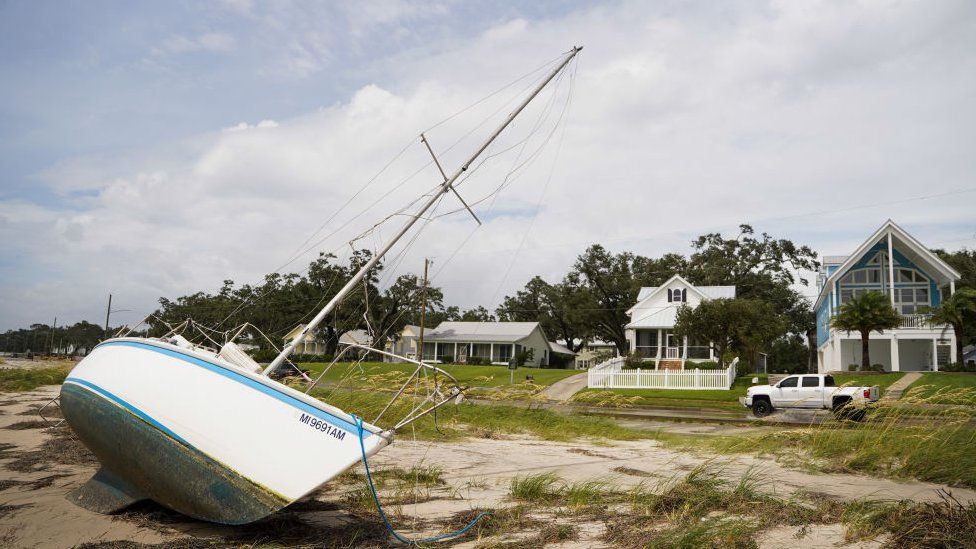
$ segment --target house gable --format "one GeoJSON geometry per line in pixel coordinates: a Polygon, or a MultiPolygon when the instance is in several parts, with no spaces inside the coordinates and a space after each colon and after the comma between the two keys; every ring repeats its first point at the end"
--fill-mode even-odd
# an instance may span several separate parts
{"type": "MultiPolygon", "coordinates": [[[[889,219],[840,264],[835,266],[827,263],[827,257],[835,260],[836,256],[825,256],[826,275],[814,308],[819,312],[825,299],[834,289],[834,285],[852,272],[870,268],[879,254],[887,255],[887,236],[891,235],[895,269],[903,268],[917,271],[930,281],[930,290],[934,305],[938,304],[940,297],[940,288],[960,278],[959,273],[891,220],[889,219]]],[[[880,283],[888,284],[890,272],[882,272],[880,283]]],[[[899,287],[897,277],[895,287],[899,287]]],[[[901,276],[896,271],[896,277],[901,276]]]]}

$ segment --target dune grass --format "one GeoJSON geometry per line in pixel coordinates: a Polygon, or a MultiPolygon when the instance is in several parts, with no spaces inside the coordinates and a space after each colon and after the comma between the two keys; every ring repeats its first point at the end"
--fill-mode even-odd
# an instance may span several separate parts
{"type": "Polygon", "coordinates": [[[0,368],[0,392],[16,392],[29,391],[41,386],[61,384],[74,364],[69,363],[63,366],[32,369],[10,368],[0,368]]]}
{"type": "Polygon", "coordinates": [[[971,414],[948,407],[934,408],[923,397],[908,396],[898,401],[882,401],[867,409],[863,421],[851,421],[834,418],[819,425],[741,435],[723,435],[706,437],[656,433],[657,439],[673,447],[723,453],[771,454],[787,464],[811,470],[830,472],[855,472],[879,476],[922,480],[976,488],[976,431],[971,414]]]}

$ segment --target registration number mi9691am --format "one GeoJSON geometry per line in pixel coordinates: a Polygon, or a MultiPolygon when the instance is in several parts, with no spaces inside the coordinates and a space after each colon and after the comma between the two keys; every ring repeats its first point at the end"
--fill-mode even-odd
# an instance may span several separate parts
{"type": "Polygon", "coordinates": [[[343,440],[347,432],[321,419],[302,413],[299,418],[300,422],[307,425],[312,428],[317,430],[338,440],[343,440]]]}

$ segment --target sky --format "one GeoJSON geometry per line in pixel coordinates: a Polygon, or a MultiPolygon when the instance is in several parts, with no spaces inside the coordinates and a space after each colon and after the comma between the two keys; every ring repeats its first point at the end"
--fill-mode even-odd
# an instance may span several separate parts
{"type": "Polygon", "coordinates": [[[739,222],[831,255],[847,253],[890,217],[931,248],[976,248],[976,4],[967,1],[759,2],[313,2],[228,0],[221,2],[0,2],[0,330],[41,323],[103,322],[108,294],[113,294],[113,324],[139,321],[160,299],[218,289],[224,280],[253,284],[271,271],[299,272],[322,251],[345,258],[352,247],[375,249],[408,218],[399,210],[441,182],[418,136],[423,130],[447,171],[452,173],[563,53],[576,44],[585,48],[487,152],[488,157],[458,188],[484,223],[479,227],[449,195],[419,225],[421,232],[392,250],[383,280],[422,270],[424,256],[434,259],[434,279],[451,305],[493,307],[537,273],[555,283],[590,243],[647,255],[690,251],[689,242],[706,231],[735,236],[739,222]]]}

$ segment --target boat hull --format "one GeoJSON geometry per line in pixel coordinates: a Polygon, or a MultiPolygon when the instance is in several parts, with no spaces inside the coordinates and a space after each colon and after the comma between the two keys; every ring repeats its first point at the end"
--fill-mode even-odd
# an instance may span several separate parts
{"type": "MultiPolygon", "coordinates": [[[[68,499],[93,511],[113,512],[142,499],[150,499],[191,517],[218,523],[242,524],[263,518],[311,492],[361,459],[358,430],[352,416],[275,382],[194,351],[151,340],[128,338],[104,342],[74,368],[62,387],[61,404],[67,422],[103,466],[87,485],[69,494],[68,499]]],[[[369,455],[390,443],[375,426],[365,425],[364,442],[369,455]]]]}

